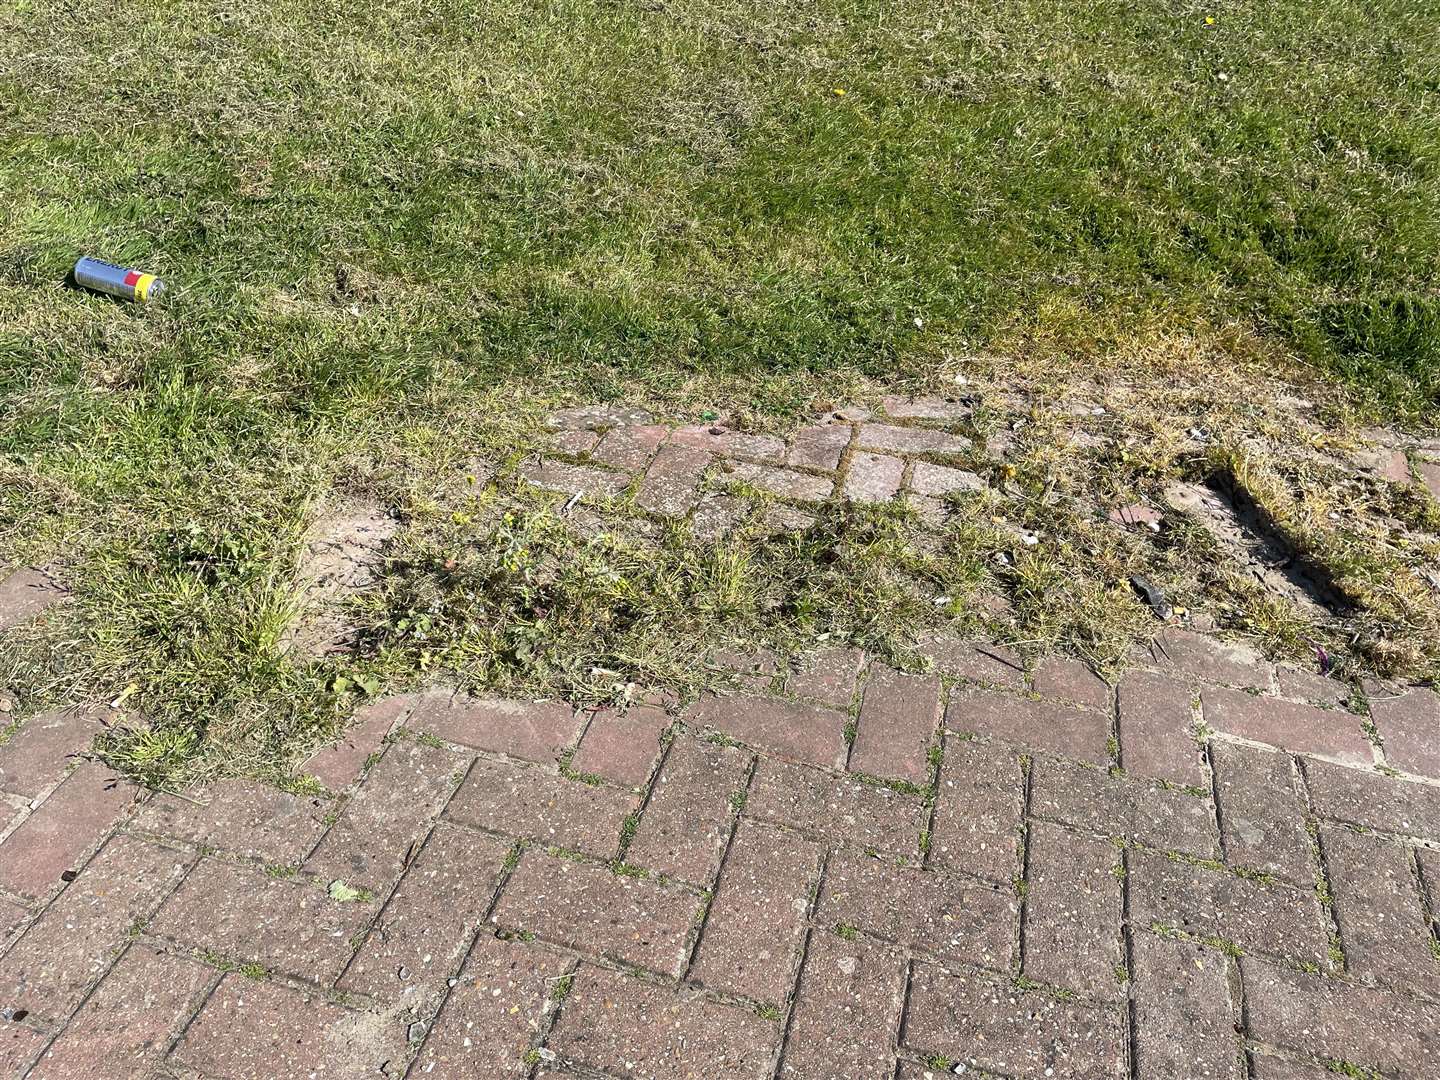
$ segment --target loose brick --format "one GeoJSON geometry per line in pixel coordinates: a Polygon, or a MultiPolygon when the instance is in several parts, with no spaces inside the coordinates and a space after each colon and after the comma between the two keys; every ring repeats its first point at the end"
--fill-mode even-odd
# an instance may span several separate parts
{"type": "Polygon", "coordinates": [[[925,428],[905,427],[876,423],[863,423],[858,430],[857,443],[863,449],[895,452],[903,454],[927,453],[944,454],[963,454],[969,451],[973,444],[968,438],[925,428]]]}
{"type": "Polygon", "coordinates": [[[0,962],[0,1001],[11,1007],[23,1007],[39,1017],[54,1019],[69,1013],[123,947],[130,927],[150,915],[183,874],[193,857],[130,837],[114,837],[31,926],[0,962]]]}
{"type": "Polygon", "coordinates": [[[946,712],[946,729],[953,732],[976,732],[1029,749],[1041,749],[1095,763],[1109,763],[1110,719],[1103,714],[986,690],[967,690],[954,693],[946,712]]]}
{"type": "Polygon", "coordinates": [[[405,874],[339,983],[340,988],[391,1000],[424,994],[456,971],[463,957],[471,936],[494,893],[496,882],[511,848],[508,842],[439,825],[405,874]]]}
{"type": "Polygon", "coordinates": [[[638,471],[645,468],[668,434],[668,429],[663,425],[639,425],[614,428],[605,434],[593,452],[595,458],[603,464],[630,471],[638,471]]]}
{"type": "Polygon", "coordinates": [[[1186,941],[1166,940],[1143,932],[1134,935],[1134,1042],[1137,1077],[1183,1077],[1195,1080],[1244,1080],[1245,1076],[1223,954],[1186,941]]]}
{"type": "Polygon", "coordinates": [[[724,864],[704,926],[690,977],[709,987],[771,1003],[785,1002],[793,986],[811,894],[818,876],[821,847],[790,833],[743,821],[738,828],[724,864]]]}
{"type": "Polygon", "coordinates": [[[1430,690],[1416,689],[1398,696],[1373,696],[1369,703],[1371,715],[1383,740],[1387,763],[1398,769],[1431,777],[1440,777],[1440,696],[1430,690]]]}
{"type": "Polygon", "coordinates": [[[884,398],[882,403],[885,413],[893,418],[952,421],[969,417],[973,411],[973,405],[968,401],[935,396],[903,397],[891,395],[884,398]]]}
{"type": "Polygon", "coordinates": [[[786,456],[786,463],[793,466],[832,471],[838,468],[844,452],[852,438],[852,428],[847,424],[828,424],[803,428],[795,434],[792,444],[786,456]]]}
{"type": "Polygon", "coordinates": [[[930,861],[1008,884],[1020,872],[1017,860],[1024,782],[1017,756],[1008,749],[950,737],[946,739],[931,840],[930,861]]]}
{"type": "Polygon", "coordinates": [[[0,885],[20,895],[39,897],[59,884],[61,872],[73,869],[136,800],[136,789],[116,778],[113,771],[98,762],[81,765],[0,844],[0,885]]]}
{"type": "Polygon", "coordinates": [[[1304,770],[1313,805],[1319,815],[1387,832],[1440,840],[1440,789],[1372,772],[1343,768],[1322,762],[1306,760],[1304,770]]]}
{"type": "Polygon", "coordinates": [[[553,762],[576,741],[582,721],[570,706],[563,703],[483,699],[460,696],[453,699],[437,697],[419,705],[406,723],[415,730],[458,744],[543,763],[553,762]]]}
{"type": "Polygon", "coordinates": [[[1110,836],[1123,836],[1158,848],[1186,853],[1201,858],[1214,858],[1216,843],[1213,809],[1210,800],[1108,774],[1103,771],[1066,762],[1036,759],[1032,768],[1032,813],[1110,836]]]}
{"type": "Polygon", "coordinates": [[[1425,488],[1429,493],[1432,499],[1440,501],[1440,462],[1425,460],[1417,460],[1414,466],[1416,472],[1425,488]]]}
{"type": "Polygon", "coordinates": [[[187,1030],[173,1056],[177,1061],[210,1075],[224,1076],[229,1080],[272,1080],[282,1077],[340,1080],[384,1075],[384,1068],[395,1069],[407,1056],[405,1024],[393,1014],[359,1013],[280,984],[228,974],[187,1030]]]}
{"type": "Polygon", "coordinates": [[[929,777],[928,751],[937,734],[942,689],[939,677],[906,675],[884,668],[873,671],[865,689],[855,739],[850,753],[849,766],[852,770],[876,776],[903,779],[916,784],[925,784],[929,777]]]}
{"type": "Polygon", "coordinates": [[[671,718],[662,707],[633,706],[624,712],[612,709],[602,709],[596,712],[585,729],[579,749],[570,763],[571,770],[583,775],[595,775],[628,787],[641,787],[647,782],[660,752],[660,736],[671,725],[671,718]]]}
{"type": "Polygon", "coordinates": [[[1171,628],[1162,632],[1151,647],[1151,654],[1157,666],[1208,682],[1258,690],[1270,690],[1272,686],[1272,670],[1254,650],[1239,643],[1224,641],[1193,631],[1171,628]]]}
{"type": "Polygon", "coordinates": [[[1407,848],[1373,835],[1361,835],[1339,826],[1325,825],[1321,837],[1340,934],[1349,970],[1364,981],[1413,986],[1434,993],[1440,993],[1440,960],[1431,950],[1434,937],[1423,906],[1407,848]]]}
{"type": "Polygon", "coordinates": [[[189,945],[209,948],[229,957],[329,985],[340,973],[352,955],[350,941],[366,927],[379,905],[371,901],[338,902],[328,897],[324,883],[299,879],[281,879],[246,868],[205,858],[160,909],[151,928],[155,933],[189,945]]]}
{"type": "Polygon", "coordinates": [[[1213,729],[1298,752],[1322,755],[1347,764],[1369,766],[1373,760],[1372,747],[1362,733],[1359,718],[1345,711],[1324,709],[1271,697],[1257,696],[1234,690],[1206,689],[1202,694],[1202,706],[1205,722],[1213,729]]]}
{"type": "Polygon", "coordinates": [[[1348,984],[1245,956],[1238,960],[1245,989],[1245,1017],[1248,1032],[1252,1039],[1304,1053],[1417,1078],[1440,1075],[1440,1029],[1434,1022],[1434,1005],[1382,990],[1348,984]]]}
{"type": "Polygon", "coordinates": [[[1071,833],[1057,826],[1036,821],[1027,835],[1027,884],[1023,935],[1025,972],[1034,979],[1103,1000],[1123,997],[1123,987],[1114,974],[1122,959],[1119,935],[1122,912],[1122,885],[1116,872],[1121,860],[1119,851],[1109,842],[1071,833]]]}
{"type": "Polygon", "coordinates": [[[975,492],[987,490],[988,485],[984,479],[972,472],[921,461],[914,464],[909,484],[909,489],[923,496],[940,498],[953,493],[966,491],[975,492]]]}
{"type": "Polygon", "coordinates": [[[1266,885],[1252,879],[1138,850],[1131,853],[1129,862],[1130,916],[1136,926],[1172,928],[1200,938],[1219,937],[1249,951],[1260,951],[1327,967],[1329,942],[1328,925],[1313,888],[1296,888],[1284,885],[1266,885]]]}
{"type": "Polygon", "coordinates": [[[715,874],[731,830],[736,796],[743,792],[753,758],[743,751],[686,737],[675,740],[657,778],[625,858],[633,864],[696,883],[708,883],[715,874]]]}
{"type": "Polygon", "coordinates": [[[912,1049],[938,1052],[969,1065],[1014,1076],[1086,1080],[1126,1076],[1124,1022],[1118,1009],[1058,1000],[1040,992],[1027,990],[977,975],[948,972],[931,964],[916,964],[912,977],[910,998],[901,1041],[912,1049]]]}
{"type": "Polygon", "coordinates": [[[0,632],[28,621],[66,598],[67,594],[48,574],[41,570],[27,567],[18,569],[6,575],[0,575],[0,632]]]}
{"type": "Polygon", "coordinates": [[[688,891],[650,879],[616,873],[605,867],[534,851],[525,853],[506,885],[492,920],[502,928],[533,932],[561,946],[607,957],[678,977],[688,960],[690,931],[699,907],[698,897],[688,891]]]}
{"type": "Polygon", "coordinates": [[[245,780],[222,780],[208,785],[185,798],[159,793],[135,817],[136,827],[169,837],[275,863],[298,863],[314,847],[325,827],[323,820],[330,801],[283,792],[269,785],[245,780]]]}
{"type": "Polygon", "coordinates": [[[692,727],[713,729],[747,744],[804,762],[843,768],[847,750],[844,739],[846,719],[843,713],[814,706],[747,695],[727,697],[706,697],[687,711],[686,720],[692,727]]]}
{"type": "Polygon", "coordinates": [[[855,502],[881,502],[889,500],[899,491],[905,468],[904,459],[858,451],[852,455],[844,483],[844,495],[855,502]]]}
{"type": "Polygon", "coordinates": [[[1163,675],[1138,671],[1127,673],[1121,680],[1117,690],[1122,764],[1128,773],[1190,786],[1210,786],[1201,752],[1194,736],[1193,692],[1187,684],[1163,675]]]}
{"type": "Polygon", "coordinates": [[[707,1080],[769,1080],[774,1044],[780,1040],[778,1026],[751,1011],[662,988],[616,972],[582,965],[548,1042],[563,1061],[635,1077],[703,1077],[707,1080]]]}
{"type": "Polygon", "coordinates": [[[605,785],[592,785],[533,766],[483,758],[478,759],[444,813],[448,820],[480,827],[514,837],[524,838],[609,859],[617,855],[621,832],[627,815],[637,808],[640,801],[633,793],[605,785]]]}
{"type": "Polygon", "coordinates": [[[558,981],[572,969],[572,961],[557,954],[516,940],[505,940],[483,930],[476,940],[460,981],[452,990],[431,1027],[410,1072],[409,1076],[444,1078],[474,1077],[519,1078],[529,1074],[525,1057],[545,1025],[554,1006],[549,994],[558,981]]]}
{"type": "Polygon", "coordinates": [[[652,513],[668,517],[682,517],[693,509],[698,501],[698,488],[702,477],[712,460],[711,455],[680,445],[668,445],[661,448],[637,488],[636,501],[639,506],[652,513]]]}
{"type": "Polygon", "coordinates": [[[706,494],[701,495],[690,521],[691,531],[696,539],[703,542],[715,541],[727,535],[740,526],[750,516],[751,504],[745,499],[728,495],[706,494]]]}
{"type": "Polygon", "coordinates": [[[370,755],[380,750],[384,739],[392,728],[403,721],[416,706],[426,701],[426,694],[394,695],[358,710],[352,723],[335,745],[321,749],[302,767],[305,772],[316,777],[329,791],[338,792],[344,790],[357,779],[370,755]]]}
{"type": "Polygon", "coordinates": [[[1070,702],[1101,711],[1108,711],[1111,703],[1111,687],[1083,662],[1056,656],[1047,656],[1037,663],[1033,678],[1033,691],[1042,697],[1070,702]]]}
{"type": "Polygon", "coordinates": [[[862,938],[847,940],[818,927],[812,934],[803,966],[779,1075],[787,1080],[861,1080],[889,1076],[894,1066],[892,1039],[902,1002],[904,983],[904,957],[896,947],[862,938]]]}
{"type": "Polygon", "coordinates": [[[1291,759],[1285,754],[1215,740],[1210,744],[1225,858],[1230,864],[1252,868],[1302,884],[1314,881],[1314,865],[1302,801],[1296,791],[1291,759]]]}
{"type": "Polygon", "coordinates": [[[811,502],[821,501],[829,497],[833,490],[833,482],[828,479],[788,469],[736,462],[728,466],[727,475],[729,479],[746,483],[754,487],[782,498],[811,502]]]}
{"type": "Polygon", "coordinates": [[[777,464],[785,458],[785,445],[780,439],[770,436],[758,435],[731,430],[721,425],[689,425],[677,429],[670,435],[673,444],[734,458],[777,464]]]}
{"type": "Polygon", "coordinates": [[[395,880],[449,798],[465,768],[465,759],[452,751],[415,741],[393,743],[363,782],[304,866],[313,873],[378,887],[395,880]]]}
{"type": "Polygon", "coordinates": [[[925,819],[925,805],[921,797],[899,793],[890,789],[803,766],[762,759],[757,766],[745,808],[747,816],[776,822],[859,848],[880,850],[909,858],[916,858],[920,833],[925,819]]]}
{"type": "Polygon", "coordinates": [[[521,470],[523,478],[536,487],[565,494],[598,497],[612,497],[618,495],[630,483],[627,475],[587,465],[572,464],[550,459],[527,463],[521,470]]]}
{"type": "Polygon", "coordinates": [[[1026,677],[1024,664],[1018,654],[1002,646],[968,642],[946,632],[937,632],[921,639],[917,647],[920,652],[930,658],[939,672],[971,681],[1013,690],[1026,689],[1026,677]]]}
{"type": "Polygon", "coordinates": [[[812,698],[841,709],[848,708],[852,700],[859,673],[864,662],[864,655],[861,650],[847,647],[834,647],[821,650],[796,662],[796,666],[790,674],[787,685],[790,693],[799,696],[812,698]]]}
{"type": "Polygon", "coordinates": [[[165,954],[137,942],[128,949],[29,1074],[33,1080],[70,1080],[81,1076],[96,1080],[128,1080],[148,1073],[148,1069],[159,1062],[182,1025],[203,1000],[218,976],[214,969],[185,958],[165,954]]]}
{"type": "Polygon", "coordinates": [[[62,709],[39,714],[29,719],[0,748],[0,790],[33,800],[59,782],[71,766],[77,763],[76,755],[88,749],[95,735],[103,729],[102,721],[108,717],[110,711],[97,709],[62,709]]]}
{"type": "Polygon", "coordinates": [[[896,866],[885,860],[848,852],[836,852],[829,860],[817,906],[816,923],[829,929],[838,925],[855,928],[943,960],[951,959],[998,969],[1009,969],[1018,907],[1011,892],[938,871],[896,866]]]}

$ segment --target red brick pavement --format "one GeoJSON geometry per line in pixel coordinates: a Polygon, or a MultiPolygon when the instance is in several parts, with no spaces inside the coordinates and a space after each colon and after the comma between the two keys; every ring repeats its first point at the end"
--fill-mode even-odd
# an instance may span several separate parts
{"type": "MultiPolygon", "coordinates": [[[[590,715],[553,704],[473,700],[433,691],[372,706],[345,742],[308,765],[334,794],[296,795],[228,780],[177,797],[137,791],[80,754],[94,721],[84,713],[25,716],[0,755],[7,822],[0,837],[0,1077],[507,1077],[918,1080],[927,1076],[1276,1079],[1329,1076],[1440,1077],[1440,789],[1424,730],[1440,703],[1430,689],[1380,694],[1367,717],[1334,705],[1352,698],[1187,639],[1113,687],[1057,658],[1028,670],[1006,651],[936,640],[936,676],[901,675],[840,651],[774,677],[771,689],[708,699],[685,709],[590,715]]],[[[782,451],[759,442],[744,448],[765,463],[782,451]]]]}

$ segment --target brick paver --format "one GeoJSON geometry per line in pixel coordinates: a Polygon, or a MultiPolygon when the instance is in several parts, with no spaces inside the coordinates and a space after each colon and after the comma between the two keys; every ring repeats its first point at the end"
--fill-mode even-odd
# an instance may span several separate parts
{"type": "Polygon", "coordinates": [[[339,988],[391,999],[422,995],[451,975],[459,966],[475,930],[486,911],[511,848],[507,841],[441,825],[437,827],[406,872],[339,982],[339,988]]]}
{"type": "Polygon", "coordinates": [[[701,904],[698,895],[654,879],[615,872],[611,868],[536,851],[526,853],[508,880],[492,920],[503,929],[535,933],[545,940],[678,977],[688,961],[691,932],[701,904]]]}
{"type": "Polygon", "coordinates": [[[1370,700],[1370,713],[1384,742],[1387,763],[1399,769],[1432,777],[1440,777],[1440,695],[1432,690],[1416,689],[1400,695],[1378,694],[1370,700]]]}
{"type": "Polygon", "coordinates": [[[570,762],[570,768],[580,775],[596,775],[625,786],[640,787],[647,783],[660,750],[660,736],[671,725],[671,718],[661,707],[640,705],[622,712],[610,708],[597,711],[586,727],[579,748],[570,762]]]}
{"type": "MultiPolygon", "coordinates": [[[[745,647],[714,656],[715,667],[738,669],[745,694],[703,699],[676,720],[654,702],[578,714],[568,703],[480,700],[439,688],[382,700],[362,711],[340,739],[300,767],[325,785],[313,795],[227,778],[179,794],[143,793],[78,757],[102,711],[32,716],[0,750],[0,819],[0,1075],[127,1077],[753,1077],[768,1080],[932,1080],[960,1073],[1009,1078],[1314,1080],[1337,1070],[1404,1080],[1439,1076],[1440,789],[1431,760],[1433,691],[1366,687],[1383,750],[1372,750],[1347,689],[1191,633],[1166,631],[1149,668],[1119,672],[1114,689],[1073,657],[1034,657],[940,632],[917,643],[934,664],[905,675],[845,644],[795,659],[745,647]]],[[[723,450],[673,446],[698,461],[719,452],[832,483],[852,421],[825,426],[809,448],[718,434],[723,450]]],[[[653,474],[670,447],[657,428],[586,443],[630,479],[653,474]]],[[[673,512],[688,512],[699,473],[675,473],[673,512]]],[[[888,449],[911,477],[932,451],[888,449]]]]}
{"type": "Polygon", "coordinates": [[[1134,1058],[1138,1077],[1182,1077],[1202,1080],[1245,1080],[1236,1030],[1236,1019],[1224,954],[1190,942],[1163,939],[1140,930],[1133,940],[1134,1058]]]}
{"type": "Polygon", "coordinates": [[[738,748],[682,736],[672,745],[655,783],[627,853],[627,859],[638,866],[697,883],[708,883],[714,876],[732,828],[735,806],[742,795],[752,766],[752,755],[738,748]]]}
{"type": "Polygon", "coordinates": [[[1360,718],[1344,710],[1328,709],[1226,689],[1207,689],[1201,694],[1204,722],[1216,730],[1297,752],[1318,754],[1351,765],[1369,765],[1373,760],[1372,747],[1363,734],[1360,718]]]}
{"type": "Polygon", "coordinates": [[[132,1080],[160,1062],[183,1025],[198,1008],[220,976],[215,969],[185,957],[166,954],[147,944],[132,944],[29,1074],[33,1080],[72,1080],[82,1076],[98,1080],[132,1080]]]}
{"type": "Polygon", "coordinates": [[[453,743],[537,762],[553,762],[575,741],[582,723],[571,707],[562,703],[460,698],[436,697],[420,703],[404,722],[408,727],[453,743]]]}
{"type": "Polygon", "coordinates": [[[193,855],[124,836],[112,839],[32,925],[0,961],[0,997],[6,1007],[23,1009],[40,1018],[57,1019],[74,1007],[124,947],[130,927],[148,918],[181,878],[193,855]]]}
{"type": "Polygon", "coordinates": [[[951,737],[945,740],[931,839],[930,861],[1007,884],[1019,874],[1018,852],[1025,783],[1018,757],[1009,749],[951,737]]]}
{"type": "Polygon", "coordinates": [[[986,690],[968,690],[954,694],[946,713],[945,724],[948,731],[980,734],[1024,748],[1041,749],[1100,764],[1110,760],[1109,742],[1111,731],[1109,718],[1101,713],[986,690]]]}
{"type": "Polygon", "coordinates": [[[137,789],[116,778],[112,770],[96,761],[76,768],[7,838],[0,848],[0,886],[20,895],[42,896],[59,884],[62,874],[73,870],[137,798],[137,789]]]}
{"type": "Polygon", "coordinates": [[[1190,786],[1209,786],[1200,748],[1194,737],[1194,692],[1189,684],[1165,675],[1138,671],[1127,674],[1120,682],[1117,690],[1122,764],[1128,773],[1190,786]]]}
{"type": "Polygon", "coordinates": [[[328,986],[348,963],[356,940],[374,916],[379,905],[372,899],[343,902],[330,898],[325,883],[301,878],[277,878],[261,871],[204,858],[160,910],[150,927],[157,935],[246,963],[257,963],[267,968],[328,986]]]}
{"type": "Polygon", "coordinates": [[[102,729],[108,710],[85,709],[81,710],[61,709],[47,712],[30,718],[0,747],[0,790],[33,800],[60,781],[68,770],[79,763],[77,755],[88,749],[93,739],[102,729]]]}
{"type": "Polygon", "coordinates": [[[327,1080],[385,1075],[408,1057],[405,1025],[396,1017],[345,1009],[312,993],[238,974],[227,974],[185,1033],[173,1054],[176,1062],[228,1080],[273,1080],[278,1077],[303,1077],[327,1080]]]}
{"type": "Polygon", "coordinates": [[[765,760],[757,766],[745,808],[747,814],[822,836],[831,841],[861,849],[872,849],[907,858],[916,858],[926,810],[923,798],[882,786],[791,763],[765,760]]]}
{"type": "Polygon", "coordinates": [[[738,827],[711,903],[690,976],[707,986],[774,1004],[786,1000],[793,984],[811,898],[819,873],[821,847],[793,833],[747,822],[738,827]]]}
{"type": "Polygon", "coordinates": [[[815,706],[749,695],[706,697],[686,712],[685,719],[691,726],[711,729],[760,749],[813,764],[843,767],[847,749],[844,741],[845,717],[843,713],[815,706]]]}
{"type": "Polygon", "coordinates": [[[1267,953],[1314,965],[1328,964],[1328,925],[1313,888],[1296,888],[1282,884],[1270,885],[1248,877],[1144,851],[1134,851],[1128,862],[1131,919],[1137,926],[1177,931],[1199,938],[1218,938],[1251,952],[1267,953]]]}
{"type": "Polygon", "coordinates": [[[817,921],[821,926],[857,928],[929,955],[1001,969],[1010,967],[1018,905],[1011,891],[942,872],[895,866],[884,859],[848,852],[836,852],[828,862],[817,906],[817,921]]]}
{"type": "Polygon", "coordinates": [[[857,936],[845,938],[830,930],[817,928],[809,942],[779,1076],[798,1080],[852,1080],[888,1076],[894,1062],[893,1039],[901,1009],[905,980],[905,960],[898,947],[857,936]]]}
{"type": "Polygon", "coordinates": [[[901,779],[917,784],[924,784],[929,778],[928,752],[938,733],[941,693],[940,678],[906,675],[887,669],[872,672],[865,687],[856,734],[849,758],[849,769],[876,776],[901,779]]]}
{"type": "Polygon", "coordinates": [[[542,767],[484,758],[478,759],[445,811],[446,820],[479,827],[515,838],[530,839],[603,858],[615,857],[626,817],[638,806],[638,797],[623,789],[571,779],[542,767]]]}
{"type": "Polygon", "coordinates": [[[1226,862],[1282,877],[1297,883],[1313,882],[1315,869],[1304,809],[1291,759],[1282,753],[1216,741],[1210,747],[1226,862]]]}
{"type": "Polygon", "coordinates": [[[958,1062],[1010,1076],[1063,1078],[1083,1080],[1125,1076],[1125,1034],[1121,1010],[1058,998],[1037,989],[1024,989],[991,977],[917,963],[913,975],[902,1040],[911,1049],[936,1053],[958,1062]]]}
{"type": "Polygon", "coordinates": [[[1408,848],[1372,834],[1359,834],[1341,826],[1325,825],[1320,837],[1330,878],[1340,936],[1350,971],[1365,981],[1416,988],[1440,995],[1440,955],[1433,951],[1437,940],[1425,914],[1420,888],[1408,848]]]}
{"type": "Polygon", "coordinates": [[[439,815],[466,769],[466,758],[445,748],[407,740],[391,745],[340,813],[304,866],[311,872],[376,887],[393,882],[428,831],[431,822],[439,815]]]}
{"type": "Polygon", "coordinates": [[[528,1074],[527,1053],[549,1025],[557,984],[574,969],[574,961],[553,951],[517,940],[505,940],[483,930],[476,940],[460,979],[455,983],[426,1037],[408,1076],[445,1078],[476,1077],[517,1078],[528,1074]]]}
{"type": "Polygon", "coordinates": [[[16,626],[33,618],[65,598],[66,594],[43,570],[27,567],[8,572],[0,569],[0,631],[16,626]]]}
{"type": "Polygon", "coordinates": [[[1122,963],[1120,933],[1123,903],[1120,850],[1109,841],[1080,836],[1051,823],[1035,822],[1027,834],[1025,910],[1023,940],[1025,973],[1033,979],[1100,999],[1119,999],[1125,990],[1116,972],[1122,963]]]}
{"type": "Polygon", "coordinates": [[[1037,758],[1032,771],[1032,813],[1105,835],[1129,839],[1164,850],[1181,852],[1200,858],[1214,857],[1217,841],[1213,806],[1208,799],[1117,776],[1093,768],[1037,758]]]}
{"type": "Polygon", "coordinates": [[[779,1040],[778,1024],[749,1010],[652,985],[619,973],[586,965],[580,969],[563,1005],[549,1043],[561,1059],[619,1075],[642,1077],[703,1077],[715,1080],[763,1080],[770,1076],[774,1046],[779,1040]]]}
{"type": "Polygon", "coordinates": [[[185,798],[163,793],[150,800],[133,819],[137,829],[275,864],[298,863],[311,851],[325,829],[324,820],[330,801],[280,791],[269,785],[246,780],[223,780],[188,793],[185,798]]]}

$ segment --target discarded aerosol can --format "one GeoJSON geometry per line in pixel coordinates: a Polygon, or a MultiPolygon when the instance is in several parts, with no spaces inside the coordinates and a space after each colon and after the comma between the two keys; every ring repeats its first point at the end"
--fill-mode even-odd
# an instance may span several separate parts
{"type": "Polygon", "coordinates": [[[81,257],[75,265],[73,275],[76,284],[123,299],[143,303],[158,298],[165,290],[165,283],[152,274],[126,268],[88,257],[81,257]]]}

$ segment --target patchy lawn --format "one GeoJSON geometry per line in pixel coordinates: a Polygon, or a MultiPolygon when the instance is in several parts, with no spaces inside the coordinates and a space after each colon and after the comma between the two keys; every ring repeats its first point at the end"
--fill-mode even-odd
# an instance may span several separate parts
{"type": "Polygon", "coordinates": [[[3,642],[0,676],[33,703],[122,693],[151,720],[111,741],[112,761],[158,783],[223,768],[274,774],[329,731],[369,689],[440,675],[502,689],[604,697],[619,680],[696,690],[696,655],[737,639],[795,648],[820,636],[856,639],[901,663],[916,628],[948,620],[1114,664],[1150,624],[1126,576],[1151,573],[1184,605],[1295,657],[1324,642],[1358,671],[1435,672],[1435,595],[1416,574],[1435,559],[1433,503],[1335,470],[1365,422],[1431,425],[1440,391],[1440,148],[1435,13],[1407,4],[1136,5],[635,3],[466,6],[443,1],[418,12],[355,3],[51,10],[24,0],[0,12],[0,562],[56,562],[77,593],[64,615],[3,642]],[[821,403],[873,400],[888,388],[955,390],[957,374],[982,397],[971,435],[1010,431],[1008,456],[974,459],[1007,504],[973,507],[937,537],[896,511],[827,510],[802,541],[740,535],[716,546],[670,530],[638,547],[586,547],[583,573],[533,580],[505,561],[518,549],[565,561],[556,516],[514,481],[513,466],[542,443],[544,414],[556,404],[625,399],[669,417],[783,432],[821,403]],[[1220,475],[1245,485],[1297,550],[1331,570],[1353,611],[1342,621],[1296,610],[1206,562],[1210,539],[1178,529],[1152,545],[1104,532],[1092,510],[1220,475]],[[377,585],[350,610],[360,643],[339,657],[296,656],[297,570],[308,529],[343,496],[400,520],[377,585]],[[172,284],[163,304],[137,309],[65,288],[64,273],[82,252],[155,270],[172,284]],[[442,493],[477,460],[496,467],[498,482],[463,507],[442,493]],[[1043,528],[1050,539],[995,562],[1016,528],[1043,528]],[[1080,396],[1110,410],[1088,430],[1064,406],[1080,396]],[[525,645],[479,632],[486,621],[530,627],[525,645]]]}

